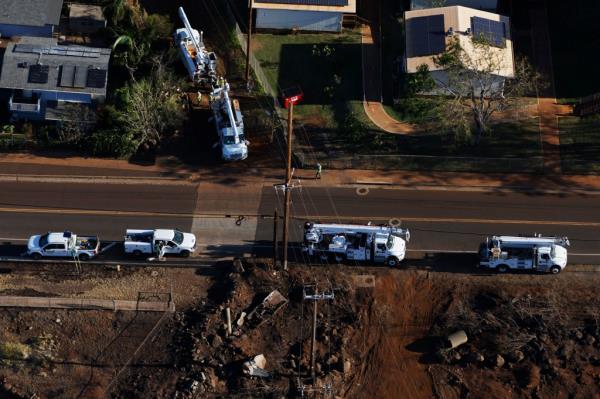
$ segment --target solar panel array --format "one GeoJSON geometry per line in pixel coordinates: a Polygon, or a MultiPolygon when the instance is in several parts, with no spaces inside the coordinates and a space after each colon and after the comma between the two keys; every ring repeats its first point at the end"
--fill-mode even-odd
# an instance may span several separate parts
{"type": "Polygon", "coordinates": [[[107,70],[103,69],[88,69],[86,84],[87,87],[94,88],[104,88],[106,83],[107,70]]]}
{"type": "Polygon", "coordinates": [[[325,6],[337,6],[342,7],[348,5],[348,0],[254,0],[254,3],[282,4],[297,5],[325,6]]]}
{"type": "Polygon", "coordinates": [[[28,82],[31,83],[45,84],[48,82],[49,66],[45,65],[35,64],[37,65],[31,65],[29,68],[28,78],[28,82]]]}
{"type": "Polygon", "coordinates": [[[471,22],[472,30],[474,38],[483,38],[492,46],[503,48],[506,48],[506,31],[504,22],[491,20],[478,17],[472,17],[471,22]]]}
{"type": "Polygon", "coordinates": [[[69,56],[87,58],[98,58],[102,55],[108,55],[110,50],[106,49],[83,47],[50,46],[43,46],[27,44],[17,44],[14,48],[14,52],[21,53],[27,53],[62,56],[69,56]]]}
{"type": "Polygon", "coordinates": [[[446,44],[445,39],[446,33],[444,27],[444,15],[438,15],[419,17],[407,19],[406,24],[406,29],[407,57],[413,57],[426,56],[439,54],[445,51],[446,44]]]}

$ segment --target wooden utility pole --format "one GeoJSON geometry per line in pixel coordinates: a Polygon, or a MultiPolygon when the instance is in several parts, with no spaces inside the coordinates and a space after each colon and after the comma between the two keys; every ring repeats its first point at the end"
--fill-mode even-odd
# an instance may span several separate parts
{"type": "Polygon", "coordinates": [[[253,14],[253,0],[249,0],[248,14],[247,33],[246,59],[246,63],[245,78],[247,84],[249,84],[250,74],[250,62],[251,46],[253,14]]]}
{"type": "Polygon", "coordinates": [[[278,222],[279,216],[278,211],[276,208],[274,211],[273,236],[273,268],[277,267],[278,251],[278,222]]]}
{"type": "Polygon", "coordinates": [[[315,354],[316,346],[316,341],[317,319],[317,304],[318,300],[316,299],[318,296],[318,289],[315,284],[315,291],[314,293],[315,299],[313,299],[313,319],[312,330],[311,351],[310,366],[311,378],[314,385],[315,381],[315,368],[316,358],[315,354]]]}
{"type": "Polygon", "coordinates": [[[287,271],[288,265],[288,251],[289,229],[289,216],[291,197],[290,199],[291,194],[290,189],[291,189],[292,169],[292,148],[293,126],[293,114],[294,102],[290,102],[288,109],[288,121],[287,144],[286,180],[284,185],[285,195],[283,237],[283,269],[287,271]]]}

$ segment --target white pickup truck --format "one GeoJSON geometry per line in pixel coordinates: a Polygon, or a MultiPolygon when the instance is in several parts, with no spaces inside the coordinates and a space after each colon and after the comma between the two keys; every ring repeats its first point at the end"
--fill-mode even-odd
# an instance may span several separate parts
{"type": "Polygon", "coordinates": [[[164,254],[177,254],[186,257],[190,256],[196,249],[196,238],[194,234],[182,232],[176,229],[127,229],[124,241],[124,252],[138,256],[145,254],[157,254],[161,252],[164,254]]]}
{"type": "Polygon", "coordinates": [[[68,231],[63,232],[49,232],[45,234],[31,236],[28,241],[27,250],[27,254],[36,260],[45,257],[78,257],[78,259],[83,261],[91,259],[98,254],[100,245],[99,237],[91,236],[80,236],[68,231]]]}

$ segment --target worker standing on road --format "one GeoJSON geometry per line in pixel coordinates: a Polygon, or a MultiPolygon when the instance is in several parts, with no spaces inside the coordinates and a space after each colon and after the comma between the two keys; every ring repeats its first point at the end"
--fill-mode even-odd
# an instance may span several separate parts
{"type": "Polygon", "coordinates": [[[317,163],[316,166],[316,173],[315,178],[317,179],[321,179],[322,167],[320,163],[317,163]]]}

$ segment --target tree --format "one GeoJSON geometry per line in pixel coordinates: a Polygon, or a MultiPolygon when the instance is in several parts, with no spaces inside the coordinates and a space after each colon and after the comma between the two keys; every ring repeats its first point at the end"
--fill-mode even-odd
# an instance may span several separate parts
{"type": "Polygon", "coordinates": [[[183,122],[185,115],[178,81],[176,81],[172,74],[165,70],[160,60],[156,60],[154,69],[150,76],[139,81],[134,81],[120,91],[119,96],[117,116],[118,123],[124,134],[128,134],[132,137],[136,151],[145,150],[157,147],[164,138],[172,134],[183,122]]]}
{"type": "Polygon", "coordinates": [[[445,71],[446,79],[436,79],[436,83],[450,96],[451,100],[446,103],[445,116],[445,121],[451,125],[450,127],[461,135],[471,136],[471,126],[474,125],[476,133],[475,143],[479,144],[483,134],[489,131],[492,114],[519,106],[524,95],[535,93],[542,84],[541,76],[524,57],[515,60],[514,77],[503,77],[509,67],[505,59],[505,50],[492,46],[484,36],[474,37],[465,45],[469,47],[469,51],[462,47],[458,39],[454,38],[449,44],[445,52],[439,56],[434,57],[435,64],[445,71]]]}

